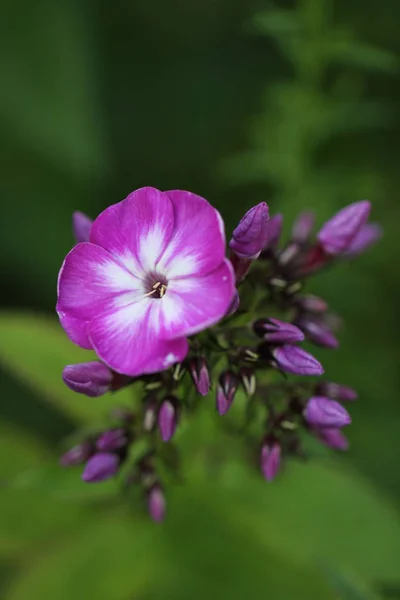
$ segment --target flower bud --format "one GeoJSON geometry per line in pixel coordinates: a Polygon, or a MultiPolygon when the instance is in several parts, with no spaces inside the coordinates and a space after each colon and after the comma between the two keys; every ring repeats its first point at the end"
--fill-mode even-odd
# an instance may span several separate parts
{"type": "Polygon", "coordinates": [[[166,504],[165,497],[161,488],[157,483],[148,492],[147,500],[148,510],[149,514],[153,521],[160,522],[164,520],[165,516],[166,508],[166,504]]]}
{"type": "Polygon", "coordinates": [[[270,343],[292,344],[304,340],[304,334],[297,326],[274,318],[269,318],[267,319],[261,319],[255,322],[253,326],[255,333],[270,343]]]}
{"type": "Polygon", "coordinates": [[[371,207],[370,201],[360,201],[351,204],[342,209],[323,225],[316,237],[326,253],[333,255],[341,254],[347,251],[350,247],[359,231],[367,222],[371,207]]]}
{"type": "Polygon", "coordinates": [[[347,386],[343,386],[332,382],[323,382],[318,385],[317,390],[318,395],[322,395],[335,400],[346,401],[355,401],[358,396],[357,392],[353,389],[347,386]]]}
{"type": "Polygon", "coordinates": [[[72,222],[73,234],[75,238],[77,243],[85,242],[89,242],[90,232],[93,221],[88,216],[83,213],[79,211],[75,211],[72,216],[72,222]]]}
{"type": "Polygon", "coordinates": [[[281,445],[277,442],[270,443],[266,442],[262,447],[261,451],[260,458],[261,469],[264,476],[267,481],[272,481],[276,476],[278,472],[280,467],[281,457],[281,445]]]}
{"type": "Polygon", "coordinates": [[[340,429],[334,428],[323,428],[314,430],[315,435],[321,442],[330,447],[334,449],[343,451],[348,450],[349,444],[347,439],[340,429]]]}
{"type": "Polygon", "coordinates": [[[240,368],[240,380],[243,387],[248,397],[252,397],[255,393],[256,389],[256,377],[254,372],[251,368],[245,367],[240,368]]]}
{"type": "Polygon", "coordinates": [[[216,404],[219,415],[224,415],[229,409],[232,404],[237,388],[238,381],[236,376],[232,372],[228,371],[221,374],[217,388],[216,397],[216,404]]]}
{"type": "Polygon", "coordinates": [[[173,436],[175,432],[177,424],[177,411],[176,407],[175,402],[172,398],[168,398],[163,401],[160,407],[158,414],[158,424],[162,440],[165,442],[169,441],[173,436]]]}
{"type": "Polygon", "coordinates": [[[379,224],[375,223],[367,223],[362,227],[357,234],[353,239],[350,245],[347,249],[345,253],[346,257],[353,257],[357,256],[361,254],[382,237],[383,232],[382,228],[379,224]]]}
{"type": "Polygon", "coordinates": [[[310,354],[301,348],[291,345],[283,345],[272,350],[272,354],[280,370],[289,373],[299,375],[321,375],[324,371],[322,365],[310,354]]]}
{"type": "Polygon", "coordinates": [[[111,388],[113,377],[113,371],[103,363],[98,361],[69,365],[64,368],[62,376],[64,383],[72,390],[78,393],[84,394],[90,397],[98,397],[108,392],[111,388]]]}
{"type": "Polygon", "coordinates": [[[296,319],[296,323],[301,330],[306,334],[308,340],[319,346],[327,348],[337,348],[339,344],[337,339],[327,325],[322,319],[310,314],[305,314],[296,319]]]}
{"type": "Polygon", "coordinates": [[[232,301],[225,316],[226,317],[228,317],[232,315],[238,310],[240,302],[239,294],[238,293],[235,289],[235,293],[232,301]]]}
{"type": "Polygon", "coordinates": [[[197,391],[203,396],[207,395],[210,389],[211,385],[209,373],[206,360],[202,357],[192,359],[189,363],[189,368],[190,374],[192,378],[197,391]]]}
{"type": "Polygon", "coordinates": [[[299,296],[295,299],[296,306],[301,310],[308,312],[317,313],[325,312],[328,308],[328,304],[322,299],[314,295],[308,294],[307,295],[299,296]]]}
{"type": "Polygon", "coordinates": [[[157,417],[158,403],[154,398],[150,398],[146,403],[144,410],[142,427],[144,431],[149,432],[153,431],[157,422],[157,417]]]}
{"type": "Polygon", "coordinates": [[[117,455],[109,453],[98,453],[91,457],[86,464],[82,477],[83,481],[91,483],[99,482],[113,477],[118,471],[120,462],[117,455]]]}
{"type": "Polygon", "coordinates": [[[94,451],[94,447],[92,443],[87,441],[75,446],[65,453],[60,459],[60,465],[64,467],[76,466],[85,463],[90,457],[94,451]]]}
{"type": "Polygon", "coordinates": [[[117,429],[111,430],[105,432],[100,435],[96,442],[96,446],[99,451],[104,452],[109,452],[120,449],[126,445],[128,441],[126,433],[121,427],[117,429]]]}
{"type": "Polygon", "coordinates": [[[264,247],[264,250],[275,248],[279,241],[282,232],[283,216],[280,214],[276,214],[268,220],[266,229],[267,231],[267,238],[266,243],[264,247]]]}
{"type": "Polygon", "coordinates": [[[337,402],[323,396],[314,396],[309,399],[303,413],[304,417],[308,423],[314,427],[321,428],[340,428],[351,423],[351,417],[343,406],[337,402]]]}
{"type": "Polygon", "coordinates": [[[299,214],[293,225],[291,239],[299,244],[305,243],[308,239],[310,235],[313,228],[315,219],[314,215],[311,211],[307,211],[299,214]]]}
{"type": "Polygon", "coordinates": [[[248,211],[244,216],[234,231],[231,239],[229,245],[231,249],[238,257],[253,260],[259,256],[267,241],[267,224],[269,217],[268,207],[266,203],[262,202],[248,211]]]}

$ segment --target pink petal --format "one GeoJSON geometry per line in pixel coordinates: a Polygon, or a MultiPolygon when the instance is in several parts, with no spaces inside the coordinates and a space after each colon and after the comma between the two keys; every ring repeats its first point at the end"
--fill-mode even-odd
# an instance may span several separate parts
{"type": "Polygon", "coordinates": [[[107,208],[97,217],[92,226],[90,236],[90,241],[106,249],[113,255],[129,270],[134,274],[138,275],[144,270],[154,270],[157,260],[166,248],[174,229],[174,211],[168,195],[152,187],[144,187],[133,192],[124,200],[107,208]]]}
{"type": "Polygon", "coordinates": [[[62,325],[73,342],[85,348],[92,348],[87,334],[87,323],[95,316],[114,307],[120,307],[134,302],[143,296],[144,290],[142,282],[131,274],[121,265],[105,250],[93,244],[85,242],[77,245],[69,252],[60,271],[58,283],[58,297],[57,310],[62,325]]]}
{"type": "Polygon", "coordinates": [[[175,226],[174,233],[167,248],[158,262],[157,268],[166,275],[168,279],[182,277],[189,277],[193,275],[205,275],[216,269],[221,263],[225,254],[225,238],[224,225],[220,214],[203,198],[192,193],[178,190],[166,191],[171,201],[174,209],[175,219],[175,226]]]}
{"type": "Polygon", "coordinates": [[[171,365],[184,359],[188,351],[188,344],[186,339],[164,340],[159,338],[159,326],[152,314],[153,308],[160,304],[164,299],[145,298],[138,302],[100,314],[89,323],[89,333],[93,347],[100,358],[111,368],[120,373],[133,376],[160,371],[167,368],[171,365]]]}
{"type": "Polygon", "coordinates": [[[154,301],[154,306],[151,317],[155,327],[159,326],[161,338],[168,339],[191,335],[204,329],[214,324],[224,317],[231,304],[235,291],[235,280],[233,270],[229,261],[225,259],[219,267],[211,273],[203,277],[189,277],[170,281],[166,294],[160,301],[154,301]]]}

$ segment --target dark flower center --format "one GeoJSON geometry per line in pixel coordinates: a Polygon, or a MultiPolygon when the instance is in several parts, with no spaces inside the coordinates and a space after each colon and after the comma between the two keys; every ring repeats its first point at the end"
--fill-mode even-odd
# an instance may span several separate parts
{"type": "Polygon", "coordinates": [[[165,295],[168,286],[168,282],[164,276],[157,274],[151,273],[147,278],[145,283],[145,287],[146,291],[145,295],[157,299],[161,299],[165,295]]]}

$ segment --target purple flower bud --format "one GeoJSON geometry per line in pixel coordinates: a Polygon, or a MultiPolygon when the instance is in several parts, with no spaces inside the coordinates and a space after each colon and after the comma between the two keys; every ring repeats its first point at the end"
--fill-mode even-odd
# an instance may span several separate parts
{"type": "Polygon", "coordinates": [[[287,343],[290,344],[305,340],[304,339],[304,333],[295,325],[273,318],[266,319],[261,319],[255,322],[253,328],[257,335],[258,335],[268,342],[276,344],[279,343],[283,344],[287,343]]]}
{"type": "Polygon", "coordinates": [[[113,379],[113,372],[104,364],[98,361],[69,365],[64,368],[62,376],[64,383],[72,390],[78,393],[84,394],[90,397],[97,397],[106,393],[110,390],[113,379]]]}
{"type": "Polygon", "coordinates": [[[316,237],[323,248],[328,254],[335,255],[342,254],[348,250],[357,234],[367,221],[371,207],[370,201],[360,201],[351,204],[342,209],[323,225],[316,237]]]}
{"type": "Polygon", "coordinates": [[[267,224],[269,217],[268,207],[266,203],[262,202],[248,211],[244,216],[234,231],[231,239],[229,245],[232,251],[241,258],[253,260],[259,256],[267,241],[267,224]]]}
{"type": "Polygon", "coordinates": [[[165,442],[169,441],[173,436],[175,432],[177,424],[177,412],[176,408],[175,403],[172,398],[168,398],[163,401],[160,407],[158,414],[158,424],[162,440],[165,442]]]}
{"type": "Polygon", "coordinates": [[[284,345],[273,349],[272,354],[276,361],[278,366],[282,371],[298,375],[321,375],[324,371],[322,365],[310,354],[301,348],[291,345],[284,345]]]}
{"type": "Polygon", "coordinates": [[[347,386],[343,386],[332,382],[322,382],[317,388],[318,395],[326,396],[332,399],[343,401],[355,401],[358,397],[357,392],[353,389],[347,386]]]}
{"type": "Polygon", "coordinates": [[[60,459],[60,466],[67,467],[79,465],[85,463],[93,453],[94,449],[92,442],[87,441],[75,446],[63,455],[60,459]]]}
{"type": "Polygon", "coordinates": [[[144,431],[149,432],[153,431],[157,422],[157,418],[158,404],[155,399],[152,398],[147,401],[144,409],[143,422],[142,426],[144,431]]]}
{"type": "Polygon", "coordinates": [[[323,428],[314,430],[315,435],[321,442],[330,447],[334,449],[344,451],[348,449],[349,443],[347,439],[340,429],[334,428],[323,428]]]}
{"type": "Polygon", "coordinates": [[[238,310],[240,302],[239,294],[238,293],[236,289],[235,292],[233,299],[225,316],[226,317],[228,317],[232,315],[238,310]]]}
{"type": "Polygon", "coordinates": [[[192,359],[189,364],[189,370],[197,391],[203,396],[207,395],[210,389],[211,385],[209,373],[206,360],[201,357],[192,359]]]}
{"type": "Polygon", "coordinates": [[[153,521],[158,522],[163,521],[165,517],[166,507],[165,497],[161,488],[158,484],[155,484],[148,493],[147,501],[149,514],[153,521]]]}
{"type": "Polygon", "coordinates": [[[217,387],[216,399],[216,403],[217,409],[220,415],[224,415],[229,409],[232,404],[237,388],[238,381],[236,376],[232,372],[228,371],[221,374],[219,379],[219,383],[217,387]]]}
{"type": "Polygon", "coordinates": [[[307,211],[299,214],[293,225],[292,232],[292,240],[300,244],[301,244],[307,241],[310,235],[314,225],[315,217],[311,211],[307,211]]]}
{"type": "Polygon", "coordinates": [[[118,472],[120,462],[117,455],[109,453],[98,453],[91,457],[86,464],[82,477],[83,481],[91,483],[99,482],[110,478],[118,472]]]}
{"type": "Polygon", "coordinates": [[[337,339],[327,325],[322,319],[310,314],[305,314],[296,319],[296,323],[300,329],[304,332],[309,340],[315,344],[327,348],[337,348],[339,344],[337,339]]]}
{"type": "Polygon", "coordinates": [[[280,467],[281,457],[281,445],[277,442],[270,443],[266,442],[262,447],[260,457],[261,469],[264,476],[267,481],[272,481],[276,476],[278,472],[280,467]]]}
{"type": "Polygon", "coordinates": [[[128,441],[125,431],[121,428],[116,429],[107,431],[100,435],[96,442],[96,446],[99,451],[105,452],[109,452],[120,449],[126,445],[128,441]]]}
{"type": "Polygon", "coordinates": [[[91,227],[93,222],[88,216],[83,213],[79,211],[75,211],[72,216],[72,222],[73,234],[77,242],[77,243],[84,242],[88,242],[89,240],[91,227]]]}
{"type": "Polygon", "coordinates": [[[340,428],[351,423],[351,417],[343,406],[337,402],[323,396],[314,396],[309,399],[303,413],[304,417],[308,423],[314,427],[323,428],[340,428]]]}
{"type": "Polygon", "coordinates": [[[278,243],[281,235],[283,222],[283,215],[279,214],[276,214],[268,220],[267,225],[267,238],[266,243],[264,247],[265,250],[275,247],[278,243]]]}
{"type": "Polygon", "coordinates": [[[362,253],[381,238],[383,233],[382,227],[376,223],[367,223],[362,227],[353,239],[350,245],[347,249],[345,253],[346,257],[353,257],[357,256],[362,253]]]}
{"type": "Polygon", "coordinates": [[[302,310],[309,312],[317,313],[324,312],[328,309],[328,304],[322,299],[316,296],[309,294],[302,296],[298,296],[295,301],[297,306],[302,310]]]}
{"type": "Polygon", "coordinates": [[[240,377],[241,383],[248,397],[252,397],[255,393],[256,389],[256,377],[254,372],[251,368],[245,367],[240,368],[240,377]]]}

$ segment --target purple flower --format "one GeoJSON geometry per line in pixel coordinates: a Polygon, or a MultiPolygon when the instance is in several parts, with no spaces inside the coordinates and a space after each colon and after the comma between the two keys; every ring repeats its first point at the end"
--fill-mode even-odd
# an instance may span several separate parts
{"type": "Polygon", "coordinates": [[[226,314],[234,295],[234,276],[230,263],[225,257],[225,239],[223,222],[218,212],[204,199],[189,192],[175,190],[163,193],[154,188],[146,187],[133,192],[123,201],[108,208],[99,215],[91,227],[90,241],[76,245],[66,257],[59,274],[57,310],[61,323],[71,340],[83,348],[95,350],[100,359],[117,372],[132,376],[164,370],[177,362],[181,362],[188,352],[187,337],[216,323],[226,314]]]}
{"type": "Polygon", "coordinates": [[[158,424],[162,440],[165,442],[169,441],[173,436],[175,432],[177,424],[177,412],[176,408],[175,403],[172,398],[163,401],[160,407],[158,414],[158,424]]]}
{"type": "Polygon", "coordinates": [[[337,348],[339,344],[337,339],[328,326],[321,317],[317,317],[311,314],[303,314],[295,321],[299,328],[306,334],[307,338],[315,344],[327,348],[337,348]]]}
{"type": "Polygon", "coordinates": [[[163,521],[165,517],[166,507],[165,497],[161,488],[158,484],[155,484],[148,493],[147,501],[149,513],[153,521],[158,522],[163,521]]]}
{"type": "Polygon", "coordinates": [[[291,345],[284,345],[273,349],[272,354],[280,370],[289,373],[299,375],[321,375],[324,371],[322,365],[310,354],[301,348],[291,345]]]}
{"type": "Polygon", "coordinates": [[[79,465],[85,463],[93,453],[94,449],[92,442],[87,441],[75,446],[63,455],[60,459],[60,466],[67,467],[79,465]]]}
{"type": "Polygon", "coordinates": [[[113,372],[104,364],[98,361],[69,365],[64,368],[62,376],[64,383],[72,390],[78,393],[84,394],[90,397],[98,397],[108,392],[111,388],[113,377],[113,372]]]}
{"type": "Polygon", "coordinates": [[[342,209],[326,222],[318,233],[316,237],[326,253],[332,255],[337,255],[346,252],[350,247],[360,230],[367,222],[371,207],[370,201],[360,201],[351,204],[342,209]]]}
{"type": "Polygon", "coordinates": [[[348,450],[349,444],[347,439],[340,429],[334,428],[324,428],[322,429],[315,429],[314,432],[316,436],[321,442],[330,447],[334,449],[343,451],[348,450]]]}
{"type": "Polygon", "coordinates": [[[323,396],[314,396],[309,399],[303,413],[306,420],[311,426],[319,428],[340,428],[351,423],[351,417],[343,406],[334,400],[332,400],[323,396]]]}
{"type": "Polygon", "coordinates": [[[217,387],[216,398],[216,404],[219,415],[224,415],[229,409],[232,404],[237,388],[238,383],[237,378],[232,372],[228,371],[221,374],[219,379],[219,383],[217,387]]]}
{"type": "Polygon", "coordinates": [[[299,214],[293,225],[291,238],[295,242],[299,244],[305,243],[308,239],[310,235],[314,225],[315,217],[311,211],[307,211],[299,214]]]}
{"type": "Polygon", "coordinates": [[[231,239],[229,245],[232,251],[241,258],[254,260],[259,256],[267,241],[267,225],[269,217],[268,207],[266,203],[262,202],[248,211],[241,220],[239,224],[234,231],[231,239]]]}
{"type": "Polygon", "coordinates": [[[197,391],[203,396],[207,395],[210,389],[211,385],[209,372],[206,360],[202,357],[191,359],[189,366],[189,370],[197,391]]]}
{"type": "Polygon", "coordinates": [[[109,453],[98,453],[91,457],[86,464],[82,477],[82,481],[93,483],[102,481],[113,477],[118,471],[120,462],[117,455],[109,453]]]}
{"type": "Polygon", "coordinates": [[[126,445],[128,440],[125,431],[121,428],[116,429],[107,431],[100,435],[96,442],[96,446],[99,451],[104,452],[108,452],[120,449],[126,445]]]}
{"type": "Polygon", "coordinates": [[[304,334],[297,326],[274,318],[270,318],[266,319],[261,319],[255,322],[253,327],[256,333],[265,340],[271,343],[292,344],[304,340],[304,334]]]}
{"type": "Polygon", "coordinates": [[[353,257],[357,256],[362,253],[381,238],[383,232],[382,228],[379,224],[375,223],[367,223],[362,227],[353,239],[350,245],[345,252],[345,256],[349,257],[353,257]]]}
{"type": "Polygon", "coordinates": [[[89,241],[90,232],[93,221],[88,216],[83,213],[79,211],[74,211],[72,218],[72,222],[73,234],[75,238],[77,243],[85,242],[89,241]]]}
{"type": "Polygon", "coordinates": [[[279,214],[276,214],[268,220],[266,230],[267,228],[267,238],[266,243],[264,247],[264,250],[270,249],[275,247],[278,243],[281,235],[283,222],[283,215],[279,214]]]}
{"type": "Polygon", "coordinates": [[[280,467],[281,457],[281,445],[277,442],[270,443],[266,442],[262,447],[260,457],[261,469],[264,476],[267,481],[272,481],[276,476],[278,472],[280,467]]]}
{"type": "Polygon", "coordinates": [[[332,382],[323,382],[317,386],[318,395],[326,396],[332,399],[343,401],[355,401],[358,396],[357,392],[353,389],[347,386],[343,386],[332,382]]]}

